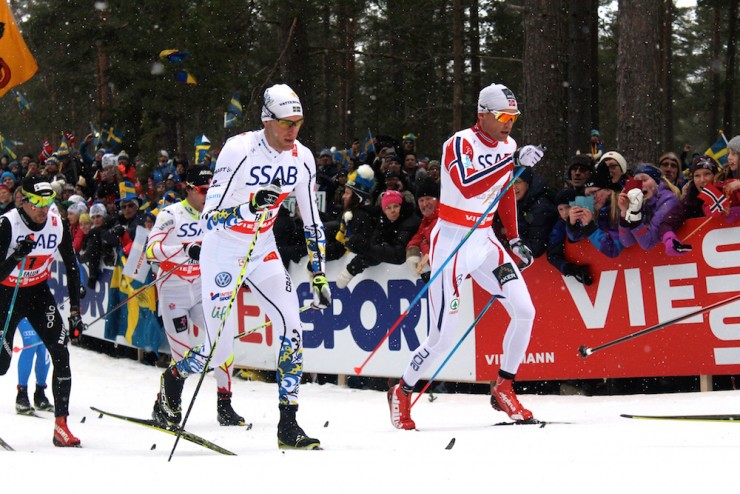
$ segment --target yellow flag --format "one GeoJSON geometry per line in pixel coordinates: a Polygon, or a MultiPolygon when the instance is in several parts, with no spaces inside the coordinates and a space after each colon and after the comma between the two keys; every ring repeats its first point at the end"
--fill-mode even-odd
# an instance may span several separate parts
{"type": "Polygon", "coordinates": [[[39,67],[24,41],[5,0],[0,0],[0,97],[4,96],[10,89],[23,83],[33,77],[39,67]]]}

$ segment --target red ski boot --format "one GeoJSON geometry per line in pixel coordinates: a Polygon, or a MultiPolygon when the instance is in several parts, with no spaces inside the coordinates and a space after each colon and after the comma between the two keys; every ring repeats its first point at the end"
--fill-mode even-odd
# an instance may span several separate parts
{"type": "Polygon", "coordinates": [[[58,447],[80,447],[82,442],[69,431],[67,424],[67,416],[60,416],[55,419],[54,429],[53,444],[58,447]]]}
{"type": "Polygon", "coordinates": [[[408,395],[401,390],[401,385],[397,384],[390,389],[387,395],[390,412],[391,421],[393,426],[398,429],[411,430],[415,429],[415,424],[410,415],[410,393],[408,395]]]}
{"type": "Polygon", "coordinates": [[[496,382],[491,391],[491,404],[494,409],[505,412],[513,420],[519,422],[528,422],[533,420],[533,414],[522,406],[518,400],[513,388],[513,380],[499,377],[496,382]]]}

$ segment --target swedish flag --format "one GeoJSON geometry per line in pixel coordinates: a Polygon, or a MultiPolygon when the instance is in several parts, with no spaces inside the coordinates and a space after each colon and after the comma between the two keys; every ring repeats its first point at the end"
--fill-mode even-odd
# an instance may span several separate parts
{"type": "Polygon", "coordinates": [[[173,49],[169,49],[167,50],[162,50],[159,55],[160,59],[165,59],[171,62],[176,63],[182,62],[190,53],[186,51],[177,50],[173,49]]]}
{"type": "Polygon", "coordinates": [[[19,108],[22,113],[26,113],[31,111],[31,105],[29,101],[24,97],[22,93],[14,89],[11,89],[11,93],[15,98],[19,106],[19,108]]]}
{"type": "Polygon", "coordinates": [[[363,145],[365,154],[366,153],[371,153],[369,152],[375,153],[374,140],[372,135],[370,129],[368,129],[368,132],[365,140],[363,145]]]}
{"type": "Polygon", "coordinates": [[[197,85],[197,81],[194,76],[185,69],[178,69],[174,74],[174,78],[176,83],[182,84],[193,85],[197,85]]]}
{"type": "Polygon", "coordinates": [[[721,165],[724,166],[727,162],[728,152],[727,143],[725,139],[724,134],[720,131],[720,137],[711,147],[706,150],[705,154],[711,157],[721,165]]]}
{"type": "Polygon", "coordinates": [[[195,139],[195,164],[202,164],[205,160],[207,154],[210,149],[211,144],[207,137],[203,134],[195,139]]]}
{"type": "Polygon", "coordinates": [[[104,125],[104,129],[102,132],[102,140],[108,148],[112,150],[117,153],[121,149],[122,145],[123,133],[117,130],[112,126],[104,125]]]}
{"type": "Polygon", "coordinates": [[[0,134],[0,154],[6,154],[13,160],[17,159],[17,155],[11,144],[13,142],[6,139],[0,134]]]}
{"type": "Polygon", "coordinates": [[[242,106],[240,102],[240,96],[238,92],[234,92],[228,105],[226,111],[224,115],[224,127],[225,129],[236,127],[242,119],[243,111],[242,106]]]}

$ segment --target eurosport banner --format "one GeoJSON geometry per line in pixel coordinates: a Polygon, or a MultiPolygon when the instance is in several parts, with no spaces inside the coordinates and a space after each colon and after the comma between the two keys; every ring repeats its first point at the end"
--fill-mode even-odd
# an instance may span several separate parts
{"type": "MultiPolygon", "coordinates": [[[[647,252],[636,246],[623,250],[618,258],[608,259],[593,248],[588,241],[566,245],[569,260],[590,265],[595,282],[587,288],[571,278],[561,276],[542,255],[524,274],[537,311],[531,342],[517,380],[740,374],[740,301],[604,350],[584,359],[578,356],[579,345],[594,347],[709,305],[740,293],[740,227],[713,219],[696,232],[705,219],[688,220],[677,235],[693,246],[693,251],[679,257],[667,257],[661,244],[647,252]]],[[[333,307],[324,311],[304,310],[304,372],[353,375],[353,368],[362,364],[424,285],[406,267],[383,264],[367,270],[351,280],[347,288],[339,290],[332,282],[333,307]]],[[[500,363],[502,338],[509,319],[501,304],[495,303],[437,376],[438,380],[485,381],[494,379],[500,363]]],[[[399,377],[427,330],[426,293],[364,367],[363,376],[399,377]]],[[[273,370],[279,343],[270,325],[238,340],[235,346],[235,365],[273,370]]],[[[467,279],[461,295],[459,338],[463,335],[488,300],[488,294],[467,279]]],[[[241,333],[261,325],[267,320],[248,292],[242,289],[235,303],[241,333]]],[[[107,270],[101,278],[104,289],[88,296],[82,301],[83,321],[90,322],[106,310],[109,274],[107,270]]],[[[291,264],[290,270],[302,307],[312,300],[308,275],[303,265],[291,264]]],[[[66,299],[66,290],[59,292],[64,267],[57,263],[50,283],[58,300],[66,299]]],[[[350,258],[346,257],[327,265],[327,278],[332,281],[350,258]]],[[[88,329],[88,335],[102,338],[103,321],[88,329]]],[[[194,341],[202,340],[202,331],[195,329],[194,341]]]]}

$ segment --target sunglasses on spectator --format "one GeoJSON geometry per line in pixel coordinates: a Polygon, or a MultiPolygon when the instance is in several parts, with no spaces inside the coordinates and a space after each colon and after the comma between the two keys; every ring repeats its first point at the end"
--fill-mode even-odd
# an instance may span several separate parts
{"type": "Polygon", "coordinates": [[[22,190],[22,194],[24,198],[24,200],[30,203],[34,206],[38,208],[49,207],[52,203],[53,205],[56,195],[55,193],[49,196],[42,196],[35,194],[22,190]]]}
{"type": "Polygon", "coordinates": [[[658,165],[660,166],[665,166],[673,168],[679,168],[679,164],[677,162],[670,160],[665,160],[658,165]]]}
{"type": "Polygon", "coordinates": [[[134,202],[131,202],[127,203],[122,203],[120,206],[121,209],[126,209],[137,208],[137,206],[134,202]]]}

